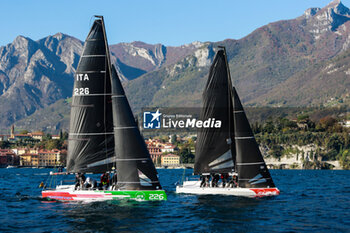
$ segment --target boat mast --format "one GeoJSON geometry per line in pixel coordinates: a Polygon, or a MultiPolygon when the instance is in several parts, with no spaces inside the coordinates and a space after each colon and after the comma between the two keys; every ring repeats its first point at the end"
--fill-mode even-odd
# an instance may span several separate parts
{"type": "MultiPolygon", "coordinates": [[[[232,99],[233,95],[232,90],[232,84],[230,72],[228,61],[227,57],[226,48],[225,46],[218,46],[218,48],[223,49],[227,72],[228,83],[229,101],[229,102],[231,101],[233,107],[233,103],[232,99]]],[[[229,139],[231,140],[230,145],[231,154],[234,153],[233,159],[234,165],[234,170],[236,173],[236,158],[235,147],[233,151],[233,143],[235,143],[235,139],[233,138],[231,138],[233,132],[231,132],[231,121],[229,120],[229,139]]],[[[230,120],[231,118],[231,114],[233,113],[233,109],[231,109],[231,104],[229,107],[229,118],[230,120]]],[[[232,118],[234,120],[233,116],[232,118]]]]}
{"type": "MultiPolygon", "coordinates": [[[[102,27],[104,38],[106,52],[107,68],[105,72],[105,77],[104,81],[105,93],[106,91],[107,79],[106,74],[107,76],[107,70],[110,77],[108,78],[111,78],[111,73],[112,71],[110,61],[110,55],[108,43],[106,33],[105,27],[104,20],[103,16],[95,15],[95,17],[101,19],[102,27]]],[[[106,101],[107,95],[104,95],[104,126],[106,129],[106,101]]],[[[106,139],[107,135],[105,135],[105,148],[107,148],[107,141],[106,139]]],[[[106,151],[106,159],[107,157],[107,149],[106,151]]],[[[109,170],[108,167],[107,165],[107,170],[109,170]]]]}
{"type": "Polygon", "coordinates": [[[111,74],[111,68],[110,59],[110,55],[108,43],[106,33],[105,27],[104,20],[103,16],[101,16],[95,15],[96,18],[100,18],[102,23],[102,27],[104,36],[104,38],[106,49],[107,67],[110,74],[111,74]]]}

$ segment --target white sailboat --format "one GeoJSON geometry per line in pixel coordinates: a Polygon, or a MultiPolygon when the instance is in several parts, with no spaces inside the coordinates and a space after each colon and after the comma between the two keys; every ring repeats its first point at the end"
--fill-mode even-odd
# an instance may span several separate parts
{"type": "Polygon", "coordinates": [[[219,174],[232,177],[227,179],[227,184],[212,185],[200,180],[187,180],[176,187],[176,193],[229,195],[250,197],[279,195],[280,191],[276,188],[269,171],[265,163],[255,139],[244,110],[235,88],[231,83],[231,79],[227,59],[226,51],[224,47],[220,47],[219,51],[217,52],[210,70],[208,80],[203,95],[203,108],[201,114],[202,121],[210,118],[220,119],[222,122],[222,127],[217,129],[200,129],[198,133],[194,171],[194,175],[200,175],[204,178],[210,175],[219,174]]]}

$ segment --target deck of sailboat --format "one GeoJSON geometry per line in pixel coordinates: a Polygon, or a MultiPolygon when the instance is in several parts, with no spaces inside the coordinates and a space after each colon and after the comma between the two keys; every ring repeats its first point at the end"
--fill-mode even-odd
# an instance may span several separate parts
{"type": "Polygon", "coordinates": [[[184,181],[183,184],[176,187],[176,193],[188,194],[205,195],[229,195],[234,196],[253,197],[274,196],[279,195],[280,191],[276,188],[251,188],[229,187],[200,187],[200,185],[201,181],[184,181]]]}

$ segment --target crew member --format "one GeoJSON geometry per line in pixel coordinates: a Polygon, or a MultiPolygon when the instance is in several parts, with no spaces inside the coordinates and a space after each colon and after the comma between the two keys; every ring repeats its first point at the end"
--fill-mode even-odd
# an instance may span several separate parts
{"type": "Polygon", "coordinates": [[[84,183],[84,188],[87,189],[92,189],[96,188],[96,182],[97,184],[96,180],[93,179],[89,177],[87,177],[85,182],[84,183]]]}
{"type": "Polygon", "coordinates": [[[117,174],[116,171],[111,179],[111,182],[110,182],[112,186],[112,190],[114,190],[117,184],[117,179],[118,181],[117,176],[117,174]]]}
{"type": "Polygon", "coordinates": [[[221,175],[222,183],[222,187],[225,188],[227,181],[229,176],[228,173],[222,173],[221,175]]]}
{"type": "Polygon", "coordinates": [[[110,179],[110,177],[108,173],[106,173],[108,172],[104,173],[101,175],[100,182],[100,188],[104,190],[107,190],[109,185],[110,179]]]}
{"type": "Polygon", "coordinates": [[[233,175],[229,183],[229,185],[231,188],[236,187],[238,187],[238,179],[236,175],[233,175]]]}

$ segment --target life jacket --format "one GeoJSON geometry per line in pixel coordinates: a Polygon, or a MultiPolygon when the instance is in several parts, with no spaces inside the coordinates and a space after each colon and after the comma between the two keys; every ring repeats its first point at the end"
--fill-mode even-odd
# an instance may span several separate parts
{"type": "Polygon", "coordinates": [[[102,185],[107,185],[109,182],[108,176],[106,174],[102,174],[101,177],[101,181],[102,185]]]}

